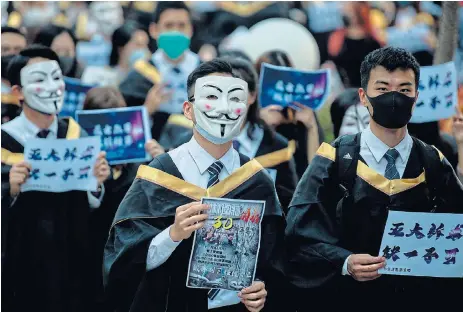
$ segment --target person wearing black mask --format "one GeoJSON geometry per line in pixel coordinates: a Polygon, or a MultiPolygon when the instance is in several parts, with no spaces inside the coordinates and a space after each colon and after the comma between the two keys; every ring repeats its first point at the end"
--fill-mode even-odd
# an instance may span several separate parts
{"type": "Polygon", "coordinates": [[[11,94],[11,86],[10,82],[7,78],[7,68],[10,61],[13,58],[22,50],[26,47],[27,42],[24,34],[19,30],[15,28],[7,26],[3,26],[1,30],[1,107],[1,122],[2,124],[11,120],[18,116],[21,112],[21,107],[19,106],[19,102],[16,97],[11,94]]]}
{"type": "Polygon", "coordinates": [[[60,65],[63,71],[63,75],[68,77],[79,78],[81,77],[83,70],[77,61],[76,56],[76,50],[77,40],[72,30],[61,26],[50,24],[40,29],[34,40],[34,43],[40,44],[50,48],[59,56],[60,61],[60,65]]]}
{"type": "Polygon", "coordinates": [[[289,262],[287,273],[291,283],[297,287],[301,305],[311,292],[314,300],[321,299],[325,307],[343,308],[348,301],[360,296],[374,302],[381,302],[392,297],[402,304],[411,302],[418,304],[413,298],[414,293],[423,296],[448,295],[461,289],[462,279],[409,277],[389,275],[381,276],[377,271],[386,266],[386,259],[378,254],[389,210],[424,212],[460,213],[463,200],[463,187],[450,164],[440,151],[409,135],[407,129],[418,94],[417,88],[420,72],[419,65],[414,57],[403,49],[390,47],[375,50],[366,56],[360,68],[362,87],[359,92],[361,103],[368,108],[371,118],[369,127],[358,134],[342,136],[331,144],[323,143],[313,161],[306,171],[297,188],[289,208],[286,232],[289,262]],[[327,296],[336,297],[335,301],[326,301],[327,296]]]}

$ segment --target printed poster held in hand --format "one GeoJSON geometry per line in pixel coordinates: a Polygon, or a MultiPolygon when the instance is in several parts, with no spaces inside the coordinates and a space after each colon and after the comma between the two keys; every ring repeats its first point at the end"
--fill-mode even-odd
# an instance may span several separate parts
{"type": "Polygon", "coordinates": [[[421,213],[394,211],[390,210],[378,256],[386,257],[386,267],[378,271],[382,274],[435,277],[444,277],[463,278],[463,214],[427,213],[421,213]]]}
{"type": "Polygon", "coordinates": [[[43,139],[35,138],[27,141],[25,145],[24,154],[25,161],[31,165],[30,176],[21,187],[21,192],[31,191],[54,192],[65,192],[73,190],[90,191],[96,191],[98,182],[93,172],[98,155],[100,152],[100,141],[98,137],[87,137],[73,140],[61,139],[43,139]]]}
{"type": "Polygon", "coordinates": [[[221,289],[237,291],[250,286],[254,280],[260,246],[261,230],[261,223],[265,208],[265,201],[258,201],[212,198],[203,198],[202,203],[210,206],[208,218],[205,223],[204,227],[195,232],[193,246],[189,266],[186,286],[192,288],[221,289]]]}
{"type": "Polygon", "coordinates": [[[262,108],[271,105],[278,105],[284,107],[291,107],[299,111],[299,108],[291,103],[297,102],[316,110],[320,109],[325,102],[330,92],[330,71],[326,69],[315,71],[306,71],[296,70],[292,68],[271,65],[266,63],[262,63],[261,72],[259,94],[259,102],[262,108]]]}
{"type": "Polygon", "coordinates": [[[455,114],[455,108],[458,102],[458,84],[456,68],[454,62],[450,62],[445,64],[430,66],[425,66],[420,68],[420,79],[418,89],[419,94],[415,106],[410,123],[420,123],[436,121],[449,118],[455,114]]]}
{"type": "Polygon", "coordinates": [[[106,157],[110,165],[129,163],[143,162],[151,160],[151,156],[145,149],[145,143],[151,139],[151,134],[147,111],[144,106],[133,107],[95,110],[82,110],[76,112],[76,118],[81,127],[91,136],[97,136],[101,138],[101,142],[102,150],[106,151],[106,157]]]}

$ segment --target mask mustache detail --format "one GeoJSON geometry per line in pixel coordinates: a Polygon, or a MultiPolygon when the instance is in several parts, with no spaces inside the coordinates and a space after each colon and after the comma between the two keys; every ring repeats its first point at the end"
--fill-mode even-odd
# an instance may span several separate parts
{"type": "Polygon", "coordinates": [[[224,115],[227,120],[235,121],[241,116],[238,116],[235,118],[230,117],[228,114],[220,113],[216,116],[211,116],[209,115],[205,112],[203,112],[205,116],[211,119],[221,119],[224,115]]]}
{"type": "Polygon", "coordinates": [[[37,94],[33,94],[36,95],[34,96],[42,100],[53,99],[60,98],[62,94],[63,93],[59,90],[55,90],[57,91],[50,91],[48,97],[47,95],[41,96],[37,94]]]}

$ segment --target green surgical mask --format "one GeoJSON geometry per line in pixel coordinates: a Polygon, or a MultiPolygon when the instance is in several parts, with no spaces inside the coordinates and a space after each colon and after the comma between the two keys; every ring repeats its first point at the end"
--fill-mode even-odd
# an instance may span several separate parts
{"type": "Polygon", "coordinates": [[[190,38],[184,34],[180,32],[174,31],[170,31],[172,32],[167,32],[160,34],[157,43],[159,48],[163,50],[168,57],[173,60],[179,58],[184,52],[184,51],[188,49],[190,44],[190,38]]]}

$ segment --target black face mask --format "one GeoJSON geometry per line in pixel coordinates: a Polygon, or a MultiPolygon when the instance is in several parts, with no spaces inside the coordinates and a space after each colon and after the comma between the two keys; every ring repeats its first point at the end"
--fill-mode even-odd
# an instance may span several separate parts
{"type": "Polygon", "coordinates": [[[60,64],[61,69],[64,76],[68,76],[70,75],[73,68],[74,68],[75,58],[70,57],[66,56],[59,56],[60,64]]]}
{"type": "Polygon", "coordinates": [[[372,106],[373,110],[372,119],[381,126],[390,129],[397,129],[402,128],[408,124],[412,116],[412,109],[416,99],[413,97],[409,97],[397,91],[393,91],[371,98],[367,94],[367,97],[372,106]]]}
{"type": "Polygon", "coordinates": [[[1,74],[1,78],[6,79],[7,79],[7,68],[9,63],[16,55],[12,54],[14,55],[1,56],[1,68],[2,66],[1,74]]]}

